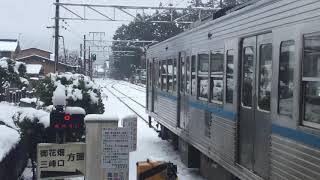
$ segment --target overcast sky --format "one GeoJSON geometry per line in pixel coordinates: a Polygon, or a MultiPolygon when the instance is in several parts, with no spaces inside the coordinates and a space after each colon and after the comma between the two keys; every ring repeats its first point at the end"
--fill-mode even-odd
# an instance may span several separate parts
{"type": "MultiPolygon", "coordinates": [[[[53,35],[53,29],[48,29],[45,27],[54,25],[54,21],[52,19],[55,13],[55,8],[53,4],[54,0],[1,0],[0,5],[0,39],[9,38],[19,38],[21,47],[23,48],[37,47],[46,50],[53,51],[54,46],[53,35]]],[[[88,34],[90,32],[106,32],[106,38],[111,39],[115,31],[123,22],[104,22],[82,21],[67,21],[67,24],[63,23],[60,24],[67,27],[67,30],[61,30],[61,35],[65,37],[66,49],[78,50],[84,34],[88,34]]],[[[159,0],[60,0],[60,2],[85,3],[102,4],[133,5],[158,6],[160,2],[159,0]]],[[[189,0],[161,0],[165,6],[169,3],[176,5],[177,3],[179,7],[186,6],[189,0]]],[[[64,10],[61,10],[61,16],[71,16],[71,14],[64,10]]],[[[109,14],[113,12],[105,12],[109,14]]],[[[128,18],[127,16],[122,18],[128,18]]]]}

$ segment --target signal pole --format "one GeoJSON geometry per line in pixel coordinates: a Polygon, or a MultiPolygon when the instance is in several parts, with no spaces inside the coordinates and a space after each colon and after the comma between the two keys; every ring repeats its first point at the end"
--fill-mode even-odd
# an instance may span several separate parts
{"type": "Polygon", "coordinates": [[[86,35],[84,35],[84,44],[83,59],[83,72],[85,76],[86,74],[86,35]]]}
{"type": "MultiPolygon", "coordinates": [[[[59,17],[60,19],[59,12],[59,4],[56,4],[55,19],[55,57],[54,55],[55,61],[54,68],[54,72],[55,74],[58,70],[57,68],[58,66],[59,50],[59,17]]],[[[56,0],[56,3],[59,3],[59,0],[56,0]]]]}

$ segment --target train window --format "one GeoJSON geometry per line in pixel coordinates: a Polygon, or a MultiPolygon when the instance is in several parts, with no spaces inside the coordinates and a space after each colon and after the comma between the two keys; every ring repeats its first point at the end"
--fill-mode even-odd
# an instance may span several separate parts
{"type": "Polygon", "coordinates": [[[167,89],[167,65],[166,60],[162,60],[161,67],[161,82],[162,86],[161,84],[161,89],[166,91],[167,89]]]}
{"type": "Polygon", "coordinates": [[[235,51],[233,50],[228,50],[226,56],[227,54],[226,65],[226,99],[226,103],[233,103],[233,99],[234,83],[234,61],[235,51]]]}
{"type": "Polygon", "coordinates": [[[175,57],[173,60],[173,91],[176,91],[177,89],[177,61],[175,57]]]}
{"type": "Polygon", "coordinates": [[[184,82],[185,78],[185,58],[180,57],[181,63],[180,62],[181,67],[180,72],[180,91],[183,92],[185,91],[185,80],[184,82]]]}
{"type": "Polygon", "coordinates": [[[210,75],[211,89],[210,94],[211,92],[211,98],[212,102],[221,103],[222,103],[223,97],[223,90],[224,84],[223,86],[224,74],[224,56],[223,51],[212,51],[210,56],[211,70],[210,75]]]}
{"type": "Polygon", "coordinates": [[[260,110],[269,111],[270,111],[271,91],[271,87],[272,67],[272,44],[264,44],[260,46],[259,68],[259,74],[258,93],[258,106],[260,110]]]}
{"type": "Polygon", "coordinates": [[[168,71],[167,69],[168,73],[167,75],[168,81],[168,90],[172,92],[173,90],[173,61],[172,59],[168,59],[167,61],[167,65],[168,71]]]}
{"type": "Polygon", "coordinates": [[[198,93],[199,99],[206,100],[208,99],[208,82],[209,64],[209,54],[199,54],[198,57],[198,93]]]}
{"type": "Polygon", "coordinates": [[[191,95],[195,96],[196,94],[196,57],[194,54],[191,58],[191,95]]]}
{"type": "Polygon", "coordinates": [[[191,71],[190,66],[190,59],[189,55],[186,59],[186,93],[188,93],[189,95],[191,86],[190,81],[190,69],[191,71]]]}
{"type": "Polygon", "coordinates": [[[304,109],[303,118],[305,125],[320,128],[320,34],[313,34],[311,35],[304,36],[304,54],[303,65],[302,84],[303,88],[302,90],[303,98],[302,96],[304,109]]]}
{"type": "Polygon", "coordinates": [[[278,113],[281,115],[292,117],[293,107],[293,96],[294,84],[293,82],[294,78],[294,74],[295,60],[294,56],[295,48],[295,41],[291,40],[290,41],[286,41],[281,43],[280,51],[279,72],[278,93],[278,113]]]}
{"type": "Polygon", "coordinates": [[[161,61],[158,61],[158,68],[157,66],[158,72],[158,87],[160,90],[161,86],[161,61]]]}
{"type": "Polygon", "coordinates": [[[242,69],[243,73],[242,78],[242,98],[241,96],[243,106],[248,107],[252,107],[252,98],[253,82],[254,78],[253,69],[254,51],[254,47],[250,46],[248,47],[244,47],[244,51],[242,69]]]}

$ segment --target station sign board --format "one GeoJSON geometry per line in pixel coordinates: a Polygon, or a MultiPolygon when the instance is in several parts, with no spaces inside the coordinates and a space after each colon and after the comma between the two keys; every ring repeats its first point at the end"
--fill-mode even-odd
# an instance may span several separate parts
{"type": "Polygon", "coordinates": [[[40,143],[37,147],[37,170],[38,176],[37,174],[38,179],[42,180],[53,179],[71,177],[79,177],[84,176],[85,172],[85,143],[78,143],[58,144],[44,143],[40,143]]]}

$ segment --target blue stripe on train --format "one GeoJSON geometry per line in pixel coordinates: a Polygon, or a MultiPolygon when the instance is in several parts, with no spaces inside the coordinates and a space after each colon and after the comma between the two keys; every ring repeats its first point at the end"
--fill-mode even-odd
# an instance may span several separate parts
{"type": "Polygon", "coordinates": [[[314,135],[305,133],[298,130],[291,129],[284,127],[278,125],[272,124],[272,133],[277,134],[284,137],[300,142],[310,145],[313,147],[318,148],[320,149],[320,137],[318,137],[314,135]]]}
{"type": "MultiPolygon", "coordinates": [[[[200,103],[201,102],[191,101],[189,99],[189,105],[194,108],[203,110],[208,111],[214,113],[219,116],[225,118],[229,120],[235,121],[235,113],[231,111],[227,111],[221,108],[214,107],[210,107],[206,104],[200,103]]],[[[159,91],[157,91],[160,96],[167,98],[174,101],[177,101],[177,96],[175,96],[171,94],[165,92],[159,91]]]]}
{"type": "MultiPolygon", "coordinates": [[[[297,141],[302,143],[307,144],[313,147],[318,148],[320,149],[320,137],[310,134],[296,130],[276,125],[277,124],[272,124],[272,133],[277,134],[283,137],[297,141]]],[[[217,108],[209,107],[208,105],[193,101],[189,101],[190,106],[194,107],[195,108],[205,110],[216,114],[229,120],[235,121],[236,114],[235,113],[230,111],[226,111],[221,108],[217,108]]],[[[177,101],[177,97],[168,93],[167,93],[159,91],[158,92],[159,95],[174,101],[177,101]]]]}

